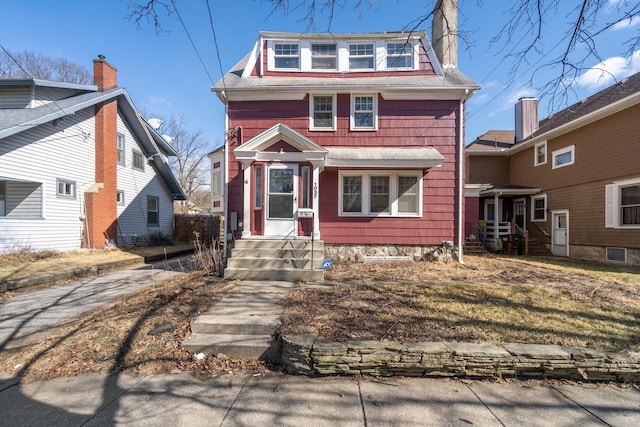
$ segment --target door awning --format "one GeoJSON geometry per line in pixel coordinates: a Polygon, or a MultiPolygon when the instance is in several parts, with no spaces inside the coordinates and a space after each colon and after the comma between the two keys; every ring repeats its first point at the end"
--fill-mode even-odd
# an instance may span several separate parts
{"type": "Polygon", "coordinates": [[[493,196],[503,196],[507,197],[520,196],[533,195],[537,194],[541,192],[541,188],[518,186],[507,186],[503,187],[496,187],[484,190],[480,192],[480,197],[493,196]]]}
{"type": "Polygon", "coordinates": [[[435,148],[421,147],[415,148],[360,147],[362,148],[329,148],[325,162],[325,167],[351,167],[374,168],[416,168],[427,169],[435,167],[440,167],[445,159],[435,148]]]}

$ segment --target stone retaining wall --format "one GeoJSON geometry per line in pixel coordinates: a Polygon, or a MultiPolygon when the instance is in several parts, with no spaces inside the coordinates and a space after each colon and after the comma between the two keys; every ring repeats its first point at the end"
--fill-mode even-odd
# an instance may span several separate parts
{"type": "Polygon", "coordinates": [[[305,375],[354,375],[434,377],[466,377],[481,378],[505,376],[518,377],[586,379],[600,381],[640,381],[640,352],[621,355],[549,345],[523,344],[506,344],[501,346],[486,344],[426,342],[422,343],[400,343],[389,341],[348,341],[344,343],[330,341],[309,334],[282,337],[282,358],[287,373],[305,375]]]}

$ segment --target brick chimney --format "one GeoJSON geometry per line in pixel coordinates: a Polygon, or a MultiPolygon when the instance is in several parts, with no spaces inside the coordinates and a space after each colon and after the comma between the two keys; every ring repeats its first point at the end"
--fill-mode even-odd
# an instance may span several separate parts
{"type": "Polygon", "coordinates": [[[538,98],[524,97],[519,99],[515,106],[515,142],[517,143],[525,139],[537,131],[539,127],[538,110],[538,98]]]}
{"type": "Polygon", "coordinates": [[[98,58],[93,60],[94,68],[94,82],[98,87],[100,91],[103,91],[117,86],[117,69],[110,64],[106,61],[104,55],[99,55],[98,58]]]}
{"type": "MultiPolygon", "coordinates": [[[[86,226],[91,248],[96,249],[102,249],[106,244],[108,240],[116,241],[117,236],[117,98],[95,105],[95,171],[94,184],[85,192],[86,212],[86,226]]],[[[94,60],[94,81],[101,92],[117,86],[117,70],[100,56],[94,60]]]]}
{"type": "Polygon", "coordinates": [[[432,31],[432,44],[437,57],[441,64],[445,67],[457,67],[458,63],[458,0],[438,0],[433,10],[432,31]]]}

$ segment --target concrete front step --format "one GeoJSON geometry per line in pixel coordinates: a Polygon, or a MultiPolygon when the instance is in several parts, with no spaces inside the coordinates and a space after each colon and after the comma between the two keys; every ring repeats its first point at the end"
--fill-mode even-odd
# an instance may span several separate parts
{"type": "MultiPolygon", "coordinates": [[[[232,256],[227,262],[227,268],[240,268],[247,267],[256,268],[285,269],[289,268],[298,269],[310,269],[311,259],[291,258],[267,258],[237,257],[232,256]]],[[[322,262],[322,258],[315,258],[313,261],[315,268],[321,268],[322,262]]]]}
{"type": "Polygon", "coordinates": [[[315,250],[323,250],[324,242],[320,240],[311,242],[311,240],[291,239],[250,239],[240,239],[234,241],[234,248],[243,249],[300,249],[311,250],[312,245],[315,250]]]}
{"type": "Polygon", "coordinates": [[[293,282],[298,281],[317,281],[324,280],[324,271],[320,269],[300,269],[288,268],[284,269],[274,268],[263,268],[259,269],[251,268],[226,268],[224,271],[224,279],[249,280],[289,281],[293,282]]]}
{"type": "Polygon", "coordinates": [[[191,325],[192,334],[216,334],[229,335],[233,334],[242,335],[271,335],[281,324],[280,315],[260,315],[256,316],[236,315],[214,315],[208,314],[198,317],[191,325]]]}
{"type": "MultiPolygon", "coordinates": [[[[311,249],[298,249],[276,248],[233,248],[232,250],[231,257],[248,258],[288,258],[311,259],[312,255],[311,249]]],[[[321,260],[324,256],[323,249],[314,248],[313,257],[316,260],[321,260]]]]}
{"type": "Polygon", "coordinates": [[[203,353],[213,355],[217,355],[221,353],[229,357],[236,358],[259,360],[278,360],[280,357],[280,345],[279,340],[273,338],[269,335],[208,334],[194,334],[182,343],[182,347],[186,350],[195,353],[203,353]]]}

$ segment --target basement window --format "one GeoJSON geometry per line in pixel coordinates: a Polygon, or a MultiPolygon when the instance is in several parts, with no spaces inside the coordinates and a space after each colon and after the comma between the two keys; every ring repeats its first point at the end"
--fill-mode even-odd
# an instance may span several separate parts
{"type": "Polygon", "coordinates": [[[616,262],[627,263],[627,252],[626,248],[606,247],[606,261],[616,262]]]}

